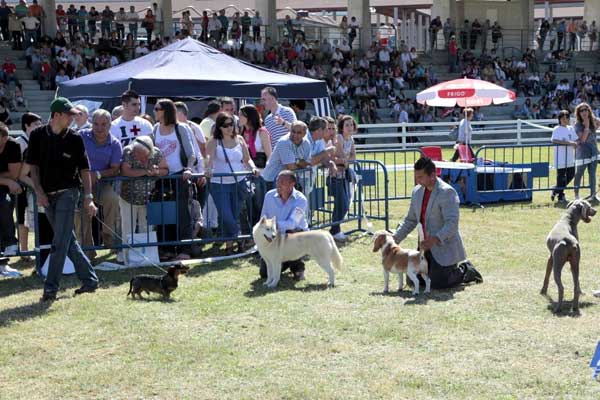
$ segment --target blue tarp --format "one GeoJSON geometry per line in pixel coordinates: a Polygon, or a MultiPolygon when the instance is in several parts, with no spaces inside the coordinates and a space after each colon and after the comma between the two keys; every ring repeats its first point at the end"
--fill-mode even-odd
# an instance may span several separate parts
{"type": "Polygon", "coordinates": [[[207,45],[193,39],[187,38],[146,55],[117,66],[60,84],[57,94],[73,100],[80,99],[98,100],[119,97],[129,87],[144,96],[155,97],[189,97],[194,98],[227,96],[237,98],[259,98],[261,89],[267,86],[276,87],[280,98],[289,99],[311,99],[328,97],[326,82],[262,68],[229,56],[207,45]]]}

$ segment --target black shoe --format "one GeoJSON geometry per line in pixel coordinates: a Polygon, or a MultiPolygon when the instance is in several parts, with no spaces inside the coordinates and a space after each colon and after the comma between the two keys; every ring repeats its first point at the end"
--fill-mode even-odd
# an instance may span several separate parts
{"type": "Polygon", "coordinates": [[[57,297],[56,293],[44,293],[42,297],[40,298],[40,302],[51,302],[56,300],[57,298],[57,297]]]}
{"type": "Polygon", "coordinates": [[[472,266],[464,266],[464,270],[463,283],[468,283],[472,282],[479,283],[483,283],[483,279],[480,273],[472,266]]]}
{"type": "Polygon", "coordinates": [[[554,193],[552,193],[551,196],[551,201],[554,202],[556,194],[554,193]]]}
{"type": "Polygon", "coordinates": [[[92,293],[96,291],[97,287],[98,286],[90,286],[84,285],[78,289],[77,288],[74,292],[75,295],[79,295],[85,293],[92,293]]]}

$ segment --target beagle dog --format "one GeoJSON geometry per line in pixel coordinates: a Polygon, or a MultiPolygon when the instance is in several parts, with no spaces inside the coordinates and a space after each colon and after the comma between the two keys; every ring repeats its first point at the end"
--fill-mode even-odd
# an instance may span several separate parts
{"type": "MultiPolygon", "coordinates": [[[[428,275],[428,263],[424,255],[424,251],[410,250],[405,250],[395,243],[392,234],[386,231],[377,231],[374,235],[375,239],[374,243],[373,252],[382,251],[382,261],[384,276],[384,293],[388,293],[389,289],[389,276],[390,272],[399,274],[399,284],[398,291],[401,291],[403,287],[403,273],[406,273],[414,285],[413,295],[419,295],[419,280],[416,274],[420,274],[426,283],[425,293],[430,293],[431,280],[428,275]]],[[[420,236],[421,239],[423,237],[421,224],[418,225],[420,236]]]]}

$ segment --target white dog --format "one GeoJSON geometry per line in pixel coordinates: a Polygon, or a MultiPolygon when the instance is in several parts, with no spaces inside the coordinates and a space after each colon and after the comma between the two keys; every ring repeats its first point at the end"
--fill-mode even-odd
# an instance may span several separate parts
{"type": "Polygon", "coordinates": [[[307,255],[317,262],[329,276],[328,286],[333,287],[335,283],[335,273],[332,265],[339,271],[342,267],[342,258],[331,234],[324,231],[310,231],[284,234],[278,233],[275,216],[272,220],[263,216],[253,229],[253,238],[260,254],[267,266],[267,280],[264,284],[271,288],[275,288],[278,284],[281,274],[282,262],[297,260],[307,255]]]}

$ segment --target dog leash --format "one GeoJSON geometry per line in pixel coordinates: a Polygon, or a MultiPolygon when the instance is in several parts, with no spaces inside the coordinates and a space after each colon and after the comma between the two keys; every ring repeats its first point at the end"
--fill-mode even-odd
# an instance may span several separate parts
{"type": "Polygon", "coordinates": [[[159,269],[160,270],[164,273],[167,273],[167,271],[154,262],[148,258],[141,252],[127,243],[120,235],[110,228],[107,224],[102,221],[99,217],[95,216],[96,220],[105,228],[112,234],[116,237],[121,240],[121,243],[124,243],[131,250],[132,250],[140,256],[152,266],[159,269]]]}

